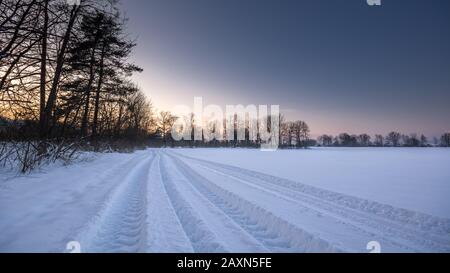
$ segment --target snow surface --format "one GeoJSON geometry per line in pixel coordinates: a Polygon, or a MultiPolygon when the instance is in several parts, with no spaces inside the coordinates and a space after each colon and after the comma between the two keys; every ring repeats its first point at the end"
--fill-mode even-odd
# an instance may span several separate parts
{"type": "Polygon", "coordinates": [[[253,149],[177,149],[178,153],[189,156],[235,166],[276,176],[338,192],[388,204],[399,207],[418,211],[442,217],[450,218],[450,149],[444,148],[312,148],[308,150],[279,150],[275,152],[263,152],[253,149]]]}
{"type": "Polygon", "coordinates": [[[68,166],[53,166],[26,176],[14,176],[5,172],[0,179],[0,252],[65,252],[67,242],[79,241],[83,252],[367,252],[366,246],[369,241],[379,241],[382,252],[450,252],[450,172],[447,167],[450,160],[450,151],[446,149],[331,149],[289,150],[270,152],[248,149],[150,149],[129,154],[98,154],[96,159],[68,166]]]}

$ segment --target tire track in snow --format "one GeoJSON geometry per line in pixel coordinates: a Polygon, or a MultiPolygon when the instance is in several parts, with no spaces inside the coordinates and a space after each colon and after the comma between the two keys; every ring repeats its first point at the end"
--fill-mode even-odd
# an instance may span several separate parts
{"type": "Polygon", "coordinates": [[[178,172],[176,167],[163,155],[161,167],[161,175],[163,179],[164,187],[177,214],[178,218],[191,242],[195,252],[226,252],[230,251],[237,252],[266,252],[267,249],[240,227],[227,215],[217,208],[194,187],[178,172]]]}
{"type": "Polygon", "coordinates": [[[436,251],[445,252],[450,252],[450,240],[448,236],[442,236],[429,232],[414,229],[404,225],[403,223],[396,223],[382,218],[375,215],[368,215],[354,209],[344,207],[297,191],[292,189],[281,187],[263,180],[259,180],[253,181],[247,177],[245,180],[241,178],[232,175],[228,172],[225,173],[215,170],[214,171],[222,175],[234,178],[244,183],[260,186],[266,191],[276,195],[280,194],[299,204],[306,204],[310,209],[314,209],[323,214],[327,214],[332,217],[342,220],[343,223],[347,223],[367,231],[386,241],[388,241],[400,247],[418,252],[422,252],[427,251],[432,252],[436,251]]]}
{"type": "Polygon", "coordinates": [[[148,252],[194,252],[194,249],[189,238],[185,232],[181,223],[165,189],[162,179],[160,169],[160,157],[159,152],[155,152],[156,154],[149,172],[148,182],[147,199],[148,208],[147,209],[147,222],[148,226],[147,237],[148,238],[147,247],[148,252]]]}
{"type": "MultiPolygon", "coordinates": [[[[102,208],[114,190],[119,185],[129,169],[146,156],[140,151],[135,154],[126,156],[119,161],[115,155],[113,161],[105,160],[103,156],[91,161],[69,166],[59,169],[49,171],[36,179],[32,178],[29,191],[25,191],[19,199],[8,201],[12,204],[19,202],[24,202],[25,206],[15,208],[14,218],[9,217],[7,224],[0,227],[0,245],[5,249],[16,252],[60,252],[65,249],[67,242],[72,241],[86,225],[102,208]],[[40,242],[36,243],[37,238],[40,242]]],[[[5,207],[1,204],[0,215],[5,207]]]]}
{"type": "Polygon", "coordinates": [[[204,167],[224,176],[228,176],[251,185],[255,185],[272,194],[281,196],[296,203],[302,204],[323,214],[342,220],[343,223],[347,223],[373,234],[378,238],[381,238],[407,250],[412,250],[418,252],[422,252],[427,251],[432,252],[436,251],[445,252],[450,252],[450,240],[448,236],[446,237],[423,231],[410,228],[401,223],[396,223],[376,216],[372,216],[350,208],[346,208],[318,198],[301,193],[291,189],[288,189],[262,181],[258,181],[253,184],[248,182],[252,180],[245,180],[226,173],[204,167]]]}
{"type": "Polygon", "coordinates": [[[147,202],[146,191],[148,180],[148,173],[154,157],[150,151],[148,157],[130,169],[128,174],[124,179],[114,190],[97,216],[92,219],[80,234],[77,239],[80,243],[82,252],[145,252],[146,248],[146,231],[146,212],[147,202]]]}
{"type": "Polygon", "coordinates": [[[327,242],[275,215],[271,212],[221,187],[210,181],[196,172],[185,163],[172,155],[168,156],[177,164],[174,164],[190,183],[194,187],[216,206],[232,219],[246,231],[267,248],[273,252],[341,252],[341,250],[331,245],[327,242]]]}
{"type": "MultiPolygon", "coordinates": [[[[199,159],[193,158],[176,153],[177,156],[202,163],[198,165],[205,169],[248,185],[257,187],[282,198],[287,198],[295,202],[341,220],[344,223],[350,224],[371,233],[375,232],[378,238],[382,238],[406,250],[420,252],[427,251],[436,252],[434,251],[446,252],[450,251],[450,244],[449,233],[446,233],[446,219],[440,219],[430,215],[419,215],[423,218],[429,218],[430,225],[434,223],[437,227],[433,228],[420,226],[416,225],[415,219],[405,222],[404,215],[401,221],[394,221],[392,217],[388,218],[375,213],[371,214],[357,209],[354,204],[348,204],[348,200],[343,204],[342,199],[353,197],[343,195],[338,200],[339,202],[333,202],[328,198],[321,198],[315,194],[310,194],[311,190],[305,185],[280,178],[235,167],[199,159]]],[[[404,213],[406,212],[410,215],[415,215],[417,212],[409,212],[403,209],[393,208],[389,206],[388,210],[399,210],[404,213]]],[[[330,192],[322,190],[333,197],[340,194],[330,192]]],[[[317,189],[316,193],[320,193],[321,189],[317,189]]],[[[383,204],[375,204],[376,205],[383,206],[383,204]]],[[[364,201],[370,203],[370,201],[364,201]]]]}
{"type": "MultiPolygon", "coordinates": [[[[322,205],[316,206],[310,202],[304,202],[291,197],[292,193],[285,195],[279,193],[247,182],[247,181],[241,179],[237,179],[228,175],[206,167],[200,166],[203,169],[227,178],[228,179],[232,179],[245,186],[249,186],[260,192],[269,193],[272,197],[286,201],[298,207],[300,211],[308,211],[313,213],[316,217],[333,219],[333,225],[339,225],[348,226],[352,232],[348,232],[349,234],[353,234],[357,231],[360,233],[365,234],[368,243],[369,238],[375,238],[379,241],[382,241],[384,246],[389,242],[389,249],[394,248],[409,252],[419,251],[419,249],[404,245],[391,239],[391,237],[387,237],[383,234],[377,233],[372,229],[368,229],[362,225],[356,224],[348,219],[337,217],[337,214],[332,213],[332,209],[330,210],[324,209],[322,205]]],[[[338,210],[339,214],[342,212],[338,210]]]]}

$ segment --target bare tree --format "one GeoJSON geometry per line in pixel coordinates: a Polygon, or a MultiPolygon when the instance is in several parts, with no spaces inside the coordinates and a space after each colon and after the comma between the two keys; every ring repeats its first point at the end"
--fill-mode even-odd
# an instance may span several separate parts
{"type": "Polygon", "coordinates": [[[425,147],[429,145],[428,142],[428,140],[426,136],[422,134],[420,138],[420,145],[421,147],[425,147]]]}
{"type": "Polygon", "coordinates": [[[398,132],[392,131],[394,132],[390,132],[386,137],[386,142],[388,142],[391,146],[398,147],[401,138],[401,134],[398,132]]]}
{"type": "Polygon", "coordinates": [[[352,147],[357,146],[358,143],[356,135],[350,135],[347,133],[341,133],[338,137],[338,142],[340,146],[348,147],[352,147]]]}
{"type": "Polygon", "coordinates": [[[309,127],[306,122],[302,121],[296,121],[295,124],[296,124],[297,138],[297,146],[300,146],[304,148],[307,148],[309,140],[309,135],[310,131],[309,127]]]}
{"type": "Polygon", "coordinates": [[[146,132],[151,124],[152,120],[152,109],[151,102],[149,102],[144,94],[140,91],[139,91],[129,96],[128,100],[127,109],[130,115],[130,127],[134,131],[134,135],[138,137],[141,132],[146,132]]]}
{"type": "Polygon", "coordinates": [[[333,142],[333,137],[332,135],[328,135],[324,134],[324,135],[319,136],[318,141],[319,144],[323,146],[331,146],[333,142]]]}
{"type": "Polygon", "coordinates": [[[169,112],[167,111],[161,111],[158,117],[158,123],[157,121],[159,131],[163,140],[164,144],[167,145],[167,141],[169,140],[171,133],[172,127],[175,121],[176,121],[176,117],[169,112]]]}
{"type": "Polygon", "coordinates": [[[441,146],[446,147],[450,147],[450,133],[446,133],[442,135],[441,138],[441,146]]]}
{"type": "Polygon", "coordinates": [[[357,137],[359,145],[365,147],[370,146],[371,144],[370,139],[371,141],[371,137],[367,134],[361,134],[357,137]]]}
{"type": "Polygon", "coordinates": [[[378,134],[375,135],[374,145],[380,147],[384,146],[384,137],[382,135],[378,134]]]}

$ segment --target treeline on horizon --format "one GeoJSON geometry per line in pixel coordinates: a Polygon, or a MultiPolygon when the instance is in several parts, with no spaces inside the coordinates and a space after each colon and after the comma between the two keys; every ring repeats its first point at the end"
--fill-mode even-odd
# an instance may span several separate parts
{"type": "Polygon", "coordinates": [[[384,136],[380,134],[376,134],[373,139],[369,134],[362,134],[356,135],[354,134],[342,133],[337,136],[328,135],[326,134],[322,135],[317,138],[317,146],[334,147],[439,147],[450,147],[450,133],[444,133],[440,139],[434,137],[431,141],[423,134],[419,136],[414,133],[408,135],[393,131],[384,136]]]}
{"type": "MultiPolygon", "coordinates": [[[[315,146],[322,147],[450,147],[450,133],[444,133],[440,139],[434,137],[431,141],[424,135],[412,134],[408,135],[393,131],[385,136],[378,134],[375,135],[374,140],[369,134],[359,134],[359,135],[344,133],[335,136],[324,134],[315,139],[310,138],[310,129],[306,122],[298,120],[299,121],[281,121],[279,133],[279,148],[283,149],[296,148],[306,148],[315,146]]],[[[207,141],[202,138],[202,140],[188,140],[174,141],[169,134],[160,136],[162,146],[181,147],[260,147],[261,141],[258,136],[256,140],[250,140],[248,126],[244,127],[245,135],[245,140],[237,140],[237,134],[235,129],[235,140],[229,140],[215,140],[207,141]]]]}

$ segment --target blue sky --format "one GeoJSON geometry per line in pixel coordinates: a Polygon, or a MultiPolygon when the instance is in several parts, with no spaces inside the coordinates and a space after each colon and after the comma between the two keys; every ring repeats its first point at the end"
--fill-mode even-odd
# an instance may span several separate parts
{"type": "Polygon", "coordinates": [[[289,119],[303,119],[309,123],[313,134],[347,132],[385,133],[391,130],[399,130],[405,133],[424,133],[432,137],[450,129],[450,0],[382,0],[382,7],[369,7],[364,0],[283,0],[279,1],[259,0],[123,0],[122,7],[129,19],[129,32],[137,41],[138,45],[133,57],[135,62],[144,68],[144,72],[135,78],[159,109],[169,109],[178,104],[192,105],[194,96],[203,96],[205,102],[222,105],[229,104],[278,104],[289,119]]]}

